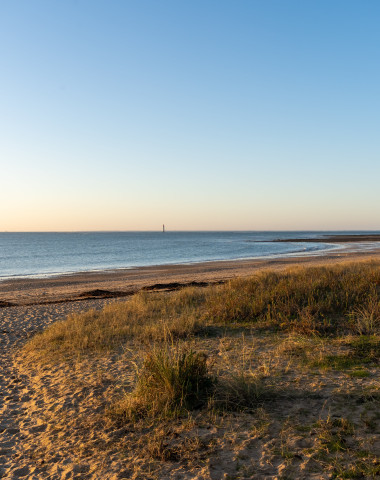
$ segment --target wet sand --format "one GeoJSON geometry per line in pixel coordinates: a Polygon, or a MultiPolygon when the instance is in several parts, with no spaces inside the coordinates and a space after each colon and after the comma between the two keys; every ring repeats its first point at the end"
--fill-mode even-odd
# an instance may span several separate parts
{"type": "Polygon", "coordinates": [[[279,270],[290,267],[336,263],[350,261],[380,259],[380,244],[379,247],[370,251],[350,252],[343,249],[332,250],[321,255],[243,260],[209,262],[193,264],[154,266],[98,272],[88,272],[45,278],[31,278],[0,281],[0,306],[15,305],[29,305],[55,302],[82,301],[87,299],[121,297],[130,295],[141,289],[173,289],[190,284],[205,284],[226,281],[235,277],[247,277],[260,270],[274,269],[279,270]]]}

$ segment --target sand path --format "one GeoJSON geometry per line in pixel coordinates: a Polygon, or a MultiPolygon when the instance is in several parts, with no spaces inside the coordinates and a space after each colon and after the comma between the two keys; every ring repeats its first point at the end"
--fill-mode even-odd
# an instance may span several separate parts
{"type": "Polygon", "coordinates": [[[45,305],[9,307],[0,309],[0,478],[14,479],[23,478],[33,479],[48,478],[44,475],[43,468],[38,471],[30,460],[30,454],[24,453],[24,444],[33,445],[33,436],[43,429],[44,425],[38,423],[38,419],[26,415],[27,406],[37,396],[25,375],[20,376],[18,372],[14,367],[14,355],[30,336],[42,330],[53,322],[64,318],[69,314],[92,308],[98,309],[111,300],[92,300],[87,301],[45,305]]]}

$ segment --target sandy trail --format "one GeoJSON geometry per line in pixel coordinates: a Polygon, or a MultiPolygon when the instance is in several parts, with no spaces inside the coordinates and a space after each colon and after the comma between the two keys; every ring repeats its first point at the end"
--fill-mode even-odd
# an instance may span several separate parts
{"type": "Polygon", "coordinates": [[[66,318],[68,314],[93,308],[98,309],[111,300],[93,300],[87,301],[24,307],[10,307],[0,309],[0,478],[44,478],[34,473],[35,468],[27,465],[23,447],[25,438],[28,437],[28,444],[33,443],[30,437],[39,432],[43,426],[37,424],[39,420],[25,416],[26,406],[35,395],[26,375],[20,376],[14,366],[14,355],[30,336],[42,330],[55,321],[66,318]]]}

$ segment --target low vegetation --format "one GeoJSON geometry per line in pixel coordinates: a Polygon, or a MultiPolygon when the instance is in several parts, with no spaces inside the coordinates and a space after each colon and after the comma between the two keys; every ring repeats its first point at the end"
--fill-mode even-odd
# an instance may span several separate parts
{"type": "Polygon", "coordinates": [[[108,350],[118,348],[131,339],[149,343],[167,339],[186,338],[208,332],[211,326],[228,327],[242,327],[261,330],[293,332],[306,335],[335,336],[345,334],[380,335],[380,269],[378,265],[371,263],[329,267],[298,268],[292,271],[277,273],[260,273],[249,279],[236,279],[222,285],[203,288],[190,288],[168,294],[140,292],[128,301],[111,303],[101,311],[92,311],[82,314],[70,316],[67,320],[55,323],[41,334],[34,337],[27,347],[49,357],[49,353],[58,354],[78,353],[108,350]]]}
{"type": "Polygon", "coordinates": [[[142,366],[135,389],[121,399],[110,413],[122,420],[133,420],[146,417],[176,417],[185,411],[197,409],[205,405],[213,389],[213,380],[208,371],[205,354],[195,352],[191,349],[185,349],[178,346],[171,348],[167,346],[156,348],[147,355],[142,366]]]}
{"type": "Polygon", "coordinates": [[[142,292],[137,294],[127,301],[108,304],[100,311],[93,310],[83,313],[69,316],[66,320],[54,323],[42,333],[36,336],[27,344],[26,349],[39,355],[40,360],[52,360],[62,358],[62,355],[79,354],[91,352],[102,352],[122,348],[125,343],[132,339],[148,343],[189,337],[201,331],[200,314],[198,307],[204,303],[204,291],[193,289],[188,289],[168,295],[142,292]]]}
{"type": "MultiPolygon", "coordinates": [[[[169,293],[141,292],[127,301],[110,303],[100,312],[92,311],[71,317],[50,327],[30,340],[23,351],[24,363],[67,372],[66,390],[72,388],[75,400],[84,378],[96,377],[94,390],[86,383],[86,400],[91,390],[96,414],[87,409],[83,416],[83,446],[100,454],[103,444],[105,465],[109,458],[122,458],[129,478],[290,478],[380,478],[380,466],[377,435],[380,427],[380,398],[377,385],[380,354],[380,265],[373,263],[359,263],[330,267],[298,268],[291,271],[260,273],[249,279],[236,279],[221,285],[186,289],[169,293]],[[92,417],[94,444],[87,446],[86,431],[92,417]],[[108,374],[94,372],[104,367],[108,374]]],[[[78,436],[80,431],[77,412],[73,422],[78,436]]]]}
{"type": "Polygon", "coordinates": [[[375,264],[355,264],[343,266],[310,268],[299,268],[292,271],[278,273],[274,272],[260,274],[250,279],[237,279],[211,292],[206,298],[207,319],[212,323],[243,324],[258,328],[279,330],[309,335],[314,334],[328,336],[337,335],[350,332],[368,334],[378,334],[380,330],[380,269],[375,264]]]}
{"type": "Polygon", "coordinates": [[[176,418],[189,412],[206,407],[218,412],[225,412],[232,411],[236,412],[251,411],[257,406],[259,399],[263,398],[265,394],[260,376],[250,371],[241,370],[220,378],[210,373],[206,354],[202,352],[196,352],[188,346],[170,345],[165,344],[160,347],[156,347],[146,355],[137,377],[137,381],[134,390],[126,394],[110,409],[110,416],[120,421],[135,421],[142,418],[153,418],[157,419],[176,418]]]}
{"type": "MultiPolygon", "coordinates": [[[[341,370],[353,369],[359,367],[366,367],[377,366],[380,361],[380,338],[377,336],[364,336],[354,337],[350,336],[343,339],[339,339],[327,342],[326,345],[330,347],[328,350],[316,352],[310,349],[307,354],[305,349],[303,350],[304,356],[304,363],[311,367],[318,368],[341,370]]],[[[351,374],[355,375],[354,371],[359,376],[366,376],[367,370],[352,370],[351,374]]]]}

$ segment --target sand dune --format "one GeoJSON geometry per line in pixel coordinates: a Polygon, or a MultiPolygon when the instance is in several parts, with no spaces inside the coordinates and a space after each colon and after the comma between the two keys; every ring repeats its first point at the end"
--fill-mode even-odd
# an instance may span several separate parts
{"type": "MultiPolygon", "coordinates": [[[[67,301],[71,295],[78,297],[95,289],[133,291],[144,288],[148,290],[165,289],[167,283],[176,282],[176,288],[187,282],[210,282],[223,281],[236,276],[247,276],[260,269],[283,269],[290,266],[341,262],[343,260],[379,259],[379,255],[353,255],[340,257],[335,254],[325,258],[309,258],[289,260],[252,261],[141,269],[137,271],[76,276],[72,278],[13,282],[9,282],[2,286],[1,294],[5,301],[36,303],[28,306],[0,307],[0,477],[10,479],[22,478],[33,479],[89,479],[156,478],[153,473],[148,476],[144,458],[136,456],[136,466],[132,469],[135,444],[128,444],[127,438],[137,433],[108,427],[101,415],[110,396],[115,395],[115,384],[128,390],[134,381],[133,367],[125,368],[139,361],[139,353],[127,348],[122,356],[115,358],[110,354],[77,362],[74,371],[69,364],[46,368],[34,365],[26,365],[20,354],[20,347],[33,335],[54,322],[65,318],[69,314],[93,308],[98,309],[108,302],[123,301],[117,298],[106,299],[101,298],[67,301]],[[42,304],[58,298],[64,302],[42,304]]],[[[251,478],[303,478],[328,479],[330,474],[313,473],[316,461],[311,453],[290,466],[286,456],[273,464],[278,441],[286,442],[287,448],[312,450],[317,447],[318,438],[306,439],[300,434],[303,423],[312,423],[311,415],[304,413],[311,409],[320,412],[321,422],[329,422],[330,413],[343,418],[346,414],[345,396],[350,395],[354,387],[362,392],[373,391],[377,371],[370,371],[369,378],[352,378],[342,373],[319,377],[288,368],[292,357],[276,356],[278,364],[273,363],[273,352],[278,348],[276,339],[269,352],[266,339],[242,337],[233,342],[229,339],[203,339],[199,347],[212,353],[215,365],[220,361],[220,370],[238,361],[244,348],[253,355],[256,369],[286,369],[285,388],[294,392],[301,390],[310,392],[310,396],[296,401],[285,396],[274,409],[277,415],[267,433],[262,433],[259,426],[266,424],[266,418],[257,418],[257,426],[247,426],[250,419],[241,414],[215,427],[208,426],[184,433],[178,424],[177,430],[165,434],[165,441],[186,445],[193,435],[201,445],[217,440],[219,454],[215,457],[208,449],[209,460],[205,460],[201,448],[198,454],[202,469],[196,462],[186,467],[164,463],[159,478],[198,479],[220,480],[229,472],[232,476],[238,459],[250,458],[256,469],[251,478]],[[296,419],[299,431],[294,430],[287,441],[284,431],[284,415],[296,419]]],[[[369,441],[372,448],[376,447],[371,436],[363,432],[363,443],[369,441]]],[[[367,414],[359,403],[354,414],[367,414]]],[[[280,348],[287,350],[283,342],[280,348]]],[[[358,435],[362,434],[357,426],[358,435]]]]}

